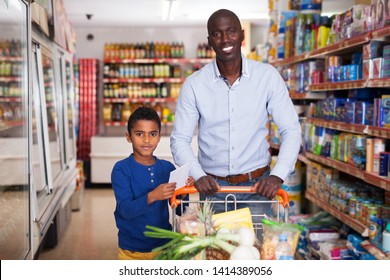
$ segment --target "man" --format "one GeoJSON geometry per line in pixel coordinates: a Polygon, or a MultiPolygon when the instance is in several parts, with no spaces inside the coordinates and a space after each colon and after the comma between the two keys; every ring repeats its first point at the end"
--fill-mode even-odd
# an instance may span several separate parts
{"type": "MultiPolygon", "coordinates": [[[[222,185],[253,186],[252,190],[256,194],[237,194],[237,200],[267,200],[274,197],[287,175],[293,171],[301,143],[301,129],[297,115],[283,79],[274,67],[270,65],[246,59],[241,52],[241,45],[244,39],[244,31],[237,16],[232,11],[221,9],[212,14],[207,23],[208,41],[216,53],[216,59],[187,78],[182,87],[177,103],[174,126],[171,136],[171,148],[175,163],[181,166],[191,161],[191,175],[196,180],[195,186],[203,198],[224,199],[225,194],[216,193],[222,185]],[[271,159],[267,138],[268,132],[267,126],[269,114],[278,126],[282,141],[277,162],[271,173],[268,167],[271,159]],[[198,160],[194,154],[190,145],[197,125],[198,127],[198,160]]],[[[249,205],[252,213],[260,213],[266,209],[259,206],[249,205]]],[[[214,211],[223,211],[214,205],[214,211]]]]}

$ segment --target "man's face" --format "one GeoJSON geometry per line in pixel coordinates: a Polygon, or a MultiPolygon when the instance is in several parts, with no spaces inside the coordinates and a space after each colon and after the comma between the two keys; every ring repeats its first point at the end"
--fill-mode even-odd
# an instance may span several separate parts
{"type": "Polygon", "coordinates": [[[244,38],[244,32],[241,28],[240,22],[234,17],[224,15],[216,18],[210,22],[209,27],[208,41],[214,50],[218,59],[222,61],[229,61],[237,59],[241,57],[241,45],[244,38]]]}

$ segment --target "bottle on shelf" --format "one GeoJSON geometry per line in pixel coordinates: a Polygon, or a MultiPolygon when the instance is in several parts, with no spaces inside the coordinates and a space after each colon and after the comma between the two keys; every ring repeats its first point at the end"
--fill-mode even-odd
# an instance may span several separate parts
{"type": "Polygon", "coordinates": [[[122,122],[127,122],[131,114],[131,107],[129,102],[127,102],[123,105],[122,112],[122,122]]]}
{"type": "Polygon", "coordinates": [[[294,260],[294,253],[292,248],[288,242],[288,238],[286,234],[280,234],[279,237],[278,242],[275,247],[275,259],[278,260],[294,260]]]}
{"type": "Polygon", "coordinates": [[[388,223],[385,230],[383,231],[382,236],[382,251],[387,254],[390,255],[390,223],[388,223]]]}

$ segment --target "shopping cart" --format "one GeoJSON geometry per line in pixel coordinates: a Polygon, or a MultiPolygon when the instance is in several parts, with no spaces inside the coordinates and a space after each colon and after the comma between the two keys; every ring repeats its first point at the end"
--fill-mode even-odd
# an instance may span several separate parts
{"type": "MultiPolygon", "coordinates": [[[[219,193],[227,193],[225,200],[208,200],[207,202],[212,204],[224,204],[225,211],[228,211],[228,204],[233,205],[233,210],[238,209],[240,204],[271,204],[271,208],[275,210],[272,218],[279,222],[280,218],[280,212],[279,203],[284,209],[284,221],[288,222],[288,216],[289,200],[287,192],[281,189],[278,190],[276,195],[280,198],[266,201],[252,200],[237,200],[235,194],[240,193],[254,193],[251,186],[221,186],[219,193]]],[[[181,206],[181,213],[184,213],[184,205],[188,205],[192,203],[205,203],[206,200],[195,199],[189,198],[188,200],[182,199],[182,195],[196,194],[198,192],[194,186],[186,186],[176,190],[173,196],[170,200],[170,204],[173,213],[176,213],[177,207],[181,206]]],[[[251,213],[252,219],[253,227],[257,236],[259,236],[262,229],[262,225],[261,220],[268,217],[266,213],[256,214],[251,213]]],[[[173,215],[172,225],[175,232],[177,229],[177,222],[176,215],[173,215]]]]}

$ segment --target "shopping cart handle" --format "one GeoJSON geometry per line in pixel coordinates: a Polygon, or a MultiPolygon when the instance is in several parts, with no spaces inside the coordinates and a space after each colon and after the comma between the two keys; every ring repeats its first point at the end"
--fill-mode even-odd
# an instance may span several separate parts
{"type": "MultiPolygon", "coordinates": [[[[177,198],[177,197],[184,194],[193,194],[198,192],[194,186],[185,186],[176,190],[175,190],[174,194],[170,200],[170,204],[172,208],[175,208],[179,206],[182,200],[177,198]]],[[[217,192],[222,193],[254,193],[252,190],[251,192],[252,186],[221,186],[220,190],[217,192]]],[[[289,206],[289,200],[288,193],[284,190],[279,188],[276,194],[277,196],[281,197],[281,200],[279,200],[279,204],[280,204],[285,208],[289,206]]]]}

